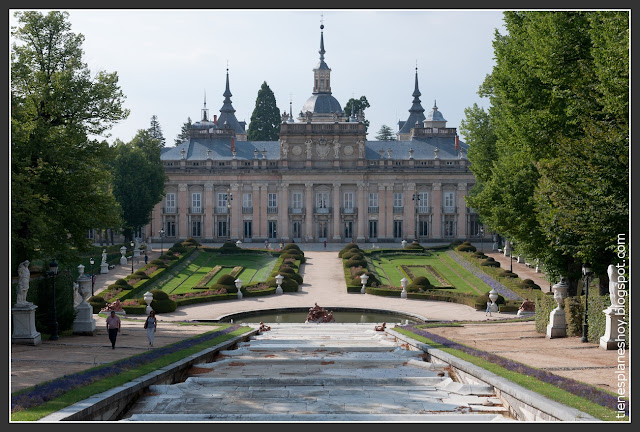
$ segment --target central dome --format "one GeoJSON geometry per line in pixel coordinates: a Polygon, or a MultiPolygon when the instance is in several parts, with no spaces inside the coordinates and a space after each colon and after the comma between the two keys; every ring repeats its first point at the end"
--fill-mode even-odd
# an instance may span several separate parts
{"type": "Polygon", "coordinates": [[[309,111],[315,114],[327,114],[336,113],[339,115],[344,115],[343,111],[337,99],[328,93],[313,94],[305,103],[302,109],[303,114],[309,111]]]}

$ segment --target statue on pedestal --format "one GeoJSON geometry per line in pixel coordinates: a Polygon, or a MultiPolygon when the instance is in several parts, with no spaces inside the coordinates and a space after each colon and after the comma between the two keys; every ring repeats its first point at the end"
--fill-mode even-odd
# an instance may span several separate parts
{"type": "Polygon", "coordinates": [[[26,301],[27,293],[29,289],[30,273],[29,268],[30,261],[26,260],[19,264],[18,273],[19,275],[17,296],[16,305],[31,305],[32,303],[26,301]]]}
{"type": "Polygon", "coordinates": [[[321,307],[320,307],[315,303],[314,307],[310,308],[305,323],[326,323],[335,322],[332,311],[328,311],[321,307]]]}

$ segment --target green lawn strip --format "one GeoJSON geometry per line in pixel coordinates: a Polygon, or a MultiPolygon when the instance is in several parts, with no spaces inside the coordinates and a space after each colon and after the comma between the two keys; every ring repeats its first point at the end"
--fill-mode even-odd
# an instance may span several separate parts
{"type": "Polygon", "coordinates": [[[259,262],[257,270],[252,279],[251,282],[265,282],[268,278],[268,277],[274,269],[275,265],[278,259],[274,257],[267,257],[268,259],[264,261],[259,262]]]}
{"type": "Polygon", "coordinates": [[[390,279],[385,271],[383,266],[389,262],[386,258],[378,257],[380,258],[370,260],[374,266],[374,270],[377,275],[379,280],[382,285],[391,285],[390,279]]]}
{"type": "Polygon", "coordinates": [[[253,279],[257,273],[257,271],[255,268],[251,268],[245,267],[243,271],[237,277],[243,281],[243,286],[244,286],[254,281],[253,280],[253,279]]]}
{"type": "MultiPolygon", "coordinates": [[[[193,346],[180,351],[162,356],[158,359],[134,369],[127,370],[120,374],[106,378],[68,392],[55,399],[33,408],[15,412],[11,414],[11,421],[35,421],[71,405],[95,395],[125,384],[135,379],[178,361],[184,358],[216,345],[251,330],[249,327],[243,327],[213,339],[193,346]]],[[[211,331],[218,331],[227,327],[229,325],[223,325],[211,331]]],[[[98,367],[106,367],[110,364],[105,364],[98,367]]]]}
{"type": "MultiPolygon", "coordinates": [[[[192,262],[187,265],[176,275],[162,287],[162,290],[170,294],[177,294],[180,292],[189,292],[187,291],[181,291],[177,289],[186,283],[189,278],[200,269],[201,266],[207,262],[209,257],[207,253],[200,253],[192,262]]],[[[199,274],[198,280],[204,276],[199,274]]],[[[189,282],[190,284],[193,280],[189,282]]]]}
{"type": "Polygon", "coordinates": [[[171,292],[171,294],[182,294],[192,292],[193,288],[197,285],[200,280],[202,280],[213,267],[212,262],[214,261],[214,257],[209,253],[202,254],[187,267],[186,270],[191,273],[182,283],[171,292]]]}
{"type": "Polygon", "coordinates": [[[456,349],[445,347],[431,340],[401,328],[395,327],[393,330],[447,353],[487,370],[495,374],[511,381],[523,387],[570,407],[574,408],[591,415],[601,420],[608,421],[624,420],[616,417],[617,411],[602,406],[582,397],[577,396],[567,391],[529,376],[514,372],[456,349]]]}
{"type": "Polygon", "coordinates": [[[485,283],[480,279],[462,267],[447,255],[443,254],[438,254],[438,257],[442,264],[437,269],[449,280],[453,283],[456,289],[466,287],[463,291],[468,293],[483,294],[491,290],[491,287],[485,283]]]}

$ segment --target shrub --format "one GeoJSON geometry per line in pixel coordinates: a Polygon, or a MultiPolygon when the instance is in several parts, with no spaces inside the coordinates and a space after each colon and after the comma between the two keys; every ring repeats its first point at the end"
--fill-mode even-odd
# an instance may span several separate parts
{"type": "Polygon", "coordinates": [[[517,278],[518,276],[518,275],[509,270],[505,269],[504,269],[500,271],[499,276],[504,277],[513,278],[517,278]]]}
{"type": "Polygon", "coordinates": [[[431,283],[426,277],[422,276],[418,276],[409,284],[407,286],[407,291],[409,291],[410,286],[412,291],[423,291],[429,289],[433,289],[433,285],[431,283]]]}
{"type": "Polygon", "coordinates": [[[449,247],[451,248],[455,248],[463,243],[462,242],[461,240],[454,240],[454,241],[450,243],[449,247]]]}
{"type": "Polygon", "coordinates": [[[500,263],[494,260],[494,259],[490,257],[486,259],[482,261],[481,261],[480,265],[483,266],[496,267],[500,267],[500,263]]]}
{"type": "Polygon", "coordinates": [[[88,303],[92,306],[93,310],[94,315],[95,314],[99,313],[102,308],[106,307],[107,303],[107,302],[103,297],[98,295],[93,295],[95,296],[91,296],[88,300],[88,303]]]}
{"type": "Polygon", "coordinates": [[[487,257],[484,253],[480,251],[476,251],[471,254],[472,257],[480,259],[486,259],[487,257]]]}
{"type": "Polygon", "coordinates": [[[520,287],[524,289],[528,289],[541,290],[541,287],[534,282],[534,281],[530,279],[526,279],[522,281],[521,281],[519,285],[520,287]]]}
{"type": "Polygon", "coordinates": [[[347,251],[342,255],[343,260],[344,259],[350,259],[355,257],[357,259],[363,259],[364,255],[362,254],[361,250],[352,249],[347,251]]]}
{"type": "Polygon", "coordinates": [[[294,250],[300,251],[301,253],[301,250],[297,244],[293,243],[288,243],[290,244],[285,245],[283,249],[283,251],[294,250]]]}
{"type": "Polygon", "coordinates": [[[140,279],[149,279],[149,277],[144,270],[139,270],[135,272],[134,275],[140,279]]]}
{"type": "Polygon", "coordinates": [[[165,313],[174,312],[177,307],[177,303],[169,298],[169,295],[165,292],[161,290],[150,290],[151,294],[153,294],[153,299],[150,305],[153,310],[157,313],[165,313]]]}
{"type": "Polygon", "coordinates": [[[357,244],[353,243],[350,243],[346,245],[339,251],[338,257],[341,258],[342,258],[344,253],[349,250],[353,249],[360,250],[359,246],[357,244]]]}
{"type": "Polygon", "coordinates": [[[470,242],[466,241],[464,242],[458,246],[456,248],[457,251],[466,252],[476,252],[476,247],[470,244],[470,242]]]}
{"type": "Polygon", "coordinates": [[[405,249],[420,250],[424,251],[426,249],[415,240],[411,243],[412,244],[407,245],[405,249]]]}
{"type": "Polygon", "coordinates": [[[162,260],[160,259],[155,259],[153,260],[149,263],[156,266],[159,268],[166,268],[166,266],[162,260]]]}
{"type": "Polygon", "coordinates": [[[123,287],[128,285],[128,282],[124,279],[121,278],[116,280],[113,285],[115,285],[118,287],[123,287]]]}
{"type": "Polygon", "coordinates": [[[171,251],[178,254],[185,253],[187,250],[187,248],[181,244],[178,244],[176,247],[175,245],[170,248],[170,252],[171,251]]]}
{"type": "MultiPolygon", "coordinates": [[[[356,276],[352,278],[352,285],[354,285],[361,286],[362,284],[359,274],[365,273],[366,275],[370,277],[368,278],[366,286],[379,286],[380,282],[375,274],[371,272],[365,270],[360,273],[356,276]]],[[[357,273],[360,271],[356,272],[357,273]]]]}
{"type": "Polygon", "coordinates": [[[230,286],[235,287],[235,280],[231,275],[227,274],[220,276],[220,278],[216,281],[216,285],[217,284],[225,286],[230,286]]]}
{"type": "Polygon", "coordinates": [[[352,258],[347,260],[344,262],[345,267],[366,267],[367,265],[366,261],[363,259],[352,258]]]}
{"type": "Polygon", "coordinates": [[[195,239],[191,237],[189,237],[183,242],[182,243],[183,246],[190,247],[195,247],[200,246],[200,243],[195,239]]]}

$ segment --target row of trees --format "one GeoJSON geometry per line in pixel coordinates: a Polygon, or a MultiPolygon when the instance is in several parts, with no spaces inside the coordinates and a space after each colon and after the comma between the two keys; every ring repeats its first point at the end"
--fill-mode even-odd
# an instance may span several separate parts
{"type": "Polygon", "coordinates": [[[518,252],[542,259],[546,273],[557,279],[565,276],[570,286],[570,293],[575,293],[582,263],[590,262],[600,281],[601,294],[607,291],[607,265],[618,262],[616,251],[619,236],[629,237],[629,13],[622,11],[587,11],[569,12],[511,11],[503,13],[507,35],[496,32],[493,45],[496,64],[479,89],[480,96],[489,98],[492,106],[486,111],[475,105],[467,109],[460,128],[470,146],[468,155],[477,183],[469,192],[468,205],[476,209],[482,220],[490,229],[515,242],[518,252]]]}
{"type": "Polygon", "coordinates": [[[12,272],[21,261],[56,258],[62,263],[76,261],[79,254],[90,249],[91,243],[87,235],[90,229],[126,228],[128,232],[147,223],[152,208],[162,197],[164,186],[164,171],[160,162],[160,149],[165,143],[155,115],[148,130],[141,130],[130,143],[117,142],[111,147],[107,142],[88,138],[104,134],[118,121],[127,118],[129,111],[123,107],[125,97],[118,85],[117,73],[99,72],[93,77],[82,59],[83,35],[72,33],[67,12],[52,11],[44,15],[33,10],[14,14],[20,25],[11,29],[15,41],[11,54],[11,224],[12,272]]]}

